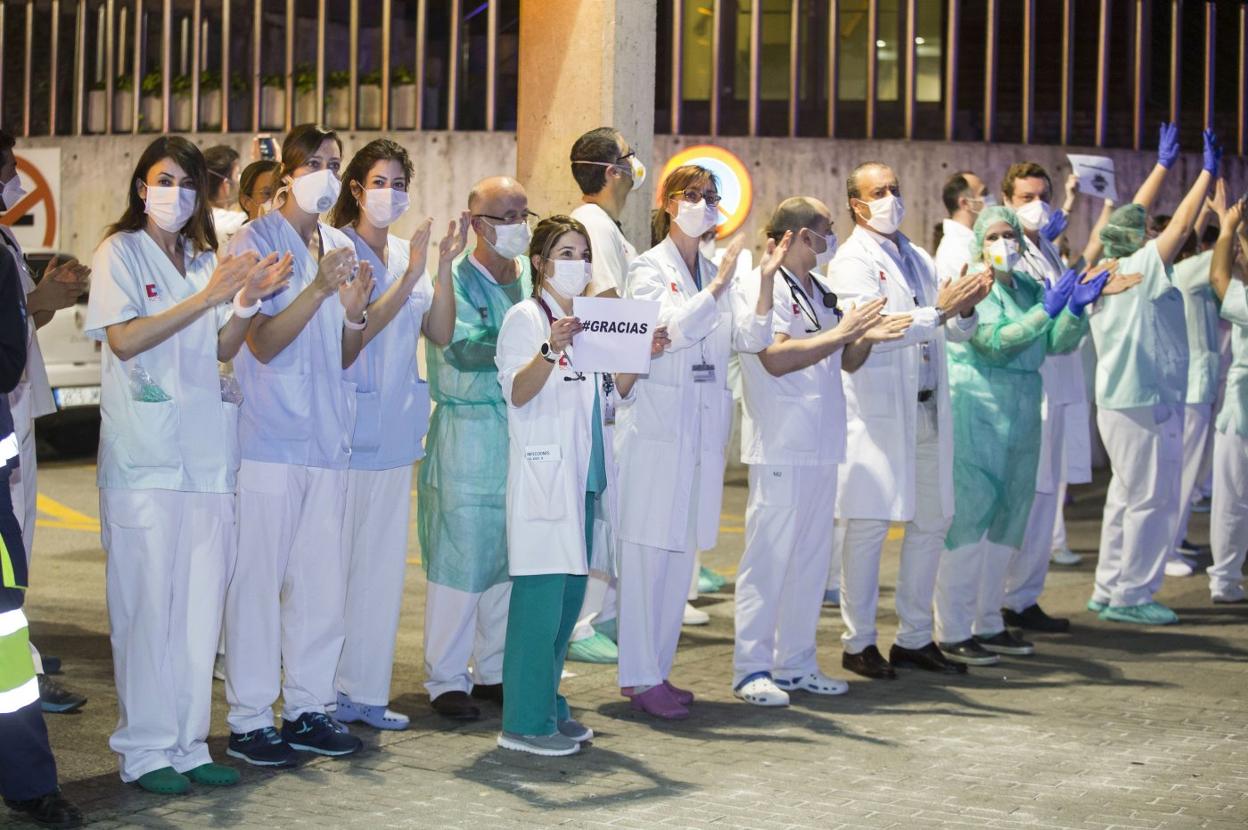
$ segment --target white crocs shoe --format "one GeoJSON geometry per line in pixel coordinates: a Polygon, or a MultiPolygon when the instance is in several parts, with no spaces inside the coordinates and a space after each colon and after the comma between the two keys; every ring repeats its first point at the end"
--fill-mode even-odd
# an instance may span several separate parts
{"type": "Polygon", "coordinates": [[[847,693],[849,689],[848,683],[838,679],[829,677],[816,670],[800,677],[792,678],[776,678],[774,682],[776,686],[785,691],[801,690],[820,695],[841,695],[847,693]]]}
{"type": "Polygon", "coordinates": [[[757,706],[770,707],[779,707],[788,706],[790,702],[789,695],[775,684],[770,676],[764,673],[758,673],[747,678],[734,689],[734,696],[746,702],[757,706]]]}
{"type": "Polygon", "coordinates": [[[689,603],[686,603],[683,614],[682,625],[687,626],[699,626],[708,624],[710,620],[709,614],[693,606],[689,603]]]}

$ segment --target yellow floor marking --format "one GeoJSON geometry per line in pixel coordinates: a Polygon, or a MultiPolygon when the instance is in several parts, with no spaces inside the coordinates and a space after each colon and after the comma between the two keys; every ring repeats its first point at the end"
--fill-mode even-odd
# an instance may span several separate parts
{"type": "Polygon", "coordinates": [[[38,512],[51,518],[37,518],[36,526],[42,528],[63,529],[94,533],[100,533],[100,524],[98,519],[89,515],[82,513],[39,492],[36,505],[38,512]]]}

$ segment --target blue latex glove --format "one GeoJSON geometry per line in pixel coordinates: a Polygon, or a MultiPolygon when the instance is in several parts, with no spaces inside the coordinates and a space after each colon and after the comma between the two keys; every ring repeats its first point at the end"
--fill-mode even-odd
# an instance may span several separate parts
{"type": "Polygon", "coordinates": [[[1068,217],[1063,209],[1060,208],[1052,212],[1049,222],[1042,228],[1040,232],[1043,237],[1051,242],[1056,240],[1064,231],[1068,224],[1068,217]]]}
{"type": "Polygon", "coordinates": [[[1203,146],[1203,169],[1209,172],[1214,178],[1218,175],[1223,149],[1212,130],[1206,130],[1202,132],[1203,146]]]}
{"type": "Polygon", "coordinates": [[[1160,128],[1158,148],[1158,158],[1157,163],[1166,169],[1170,169],[1178,158],[1179,152],[1178,129],[1175,123],[1162,123],[1160,128]]]}
{"type": "Polygon", "coordinates": [[[1069,268],[1054,284],[1046,280],[1043,301],[1043,308],[1051,319],[1056,318],[1067,305],[1075,288],[1078,277],[1077,271],[1069,268]]]}
{"type": "Polygon", "coordinates": [[[1075,317],[1081,316],[1085,308],[1095,302],[1101,294],[1110,277],[1109,271],[1103,271],[1091,280],[1085,283],[1076,282],[1068,302],[1068,308],[1075,317]]]}

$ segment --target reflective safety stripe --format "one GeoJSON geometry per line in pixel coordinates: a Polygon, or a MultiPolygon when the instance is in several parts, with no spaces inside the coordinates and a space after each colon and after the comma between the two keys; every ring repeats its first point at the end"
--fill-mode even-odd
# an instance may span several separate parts
{"type": "Polygon", "coordinates": [[[35,676],[35,671],[29,643],[29,633],[25,623],[25,619],[20,610],[0,615],[0,623],[8,627],[13,625],[12,614],[17,613],[21,627],[0,636],[0,694],[22,687],[35,676]]]}
{"type": "Polygon", "coordinates": [[[19,456],[20,452],[20,446],[15,433],[10,433],[0,441],[0,466],[4,466],[8,461],[19,456]]]}
{"type": "Polygon", "coordinates": [[[15,712],[32,704],[39,700],[38,680],[32,676],[29,681],[18,687],[7,691],[0,691],[0,714],[7,714],[15,712]]]}
{"type": "MultiPolygon", "coordinates": [[[[0,587],[5,588],[10,588],[25,589],[27,586],[17,584],[16,576],[11,555],[2,535],[0,535],[0,587]]],[[[22,619],[24,624],[25,619],[23,615],[22,619]]]]}
{"type": "Polygon", "coordinates": [[[9,611],[0,613],[0,637],[7,636],[27,627],[28,623],[23,611],[20,609],[16,609],[9,611]]]}

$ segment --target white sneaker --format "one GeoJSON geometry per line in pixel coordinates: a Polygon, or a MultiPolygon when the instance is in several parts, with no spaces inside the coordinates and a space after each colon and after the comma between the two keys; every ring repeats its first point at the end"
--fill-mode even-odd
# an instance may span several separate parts
{"type": "Polygon", "coordinates": [[[215,658],[213,672],[213,679],[220,681],[225,681],[225,671],[224,654],[218,653],[215,658]]]}
{"type": "Polygon", "coordinates": [[[707,613],[696,608],[687,602],[683,614],[682,624],[688,626],[699,626],[708,624],[710,619],[707,613]]]}
{"type": "Polygon", "coordinates": [[[1211,590],[1211,596],[1212,602],[1220,604],[1236,604],[1245,602],[1246,598],[1245,592],[1241,585],[1233,585],[1227,588],[1211,590]]]}
{"type": "Polygon", "coordinates": [[[1068,548],[1054,549],[1051,553],[1051,560],[1054,564],[1066,566],[1072,566],[1080,564],[1084,558],[1080,554],[1076,554],[1068,548]]]}
{"type": "Polygon", "coordinates": [[[734,689],[734,696],[746,702],[757,706],[768,707],[778,707],[789,706],[790,698],[786,692],[776,686],[772,678],[764,674],[759,674],[738,687],[734,689]]]}
{"type": "Polygon", "coordinates": [[[785,691],[801,690],[821,695],[839,695],[847,693],[849,689],[848,683],[838,679],[829,677],[817,670],[796,678],[777,678],[773,681],[777,687],[785,691]]]}
{"type": "Polygon", "coordinates": [[[1169,577],[1188,577],[1193,575],[1194,571],[1192,567],[1188,562],[1181,558],[1173,558],[1166,561],[1164,568],[1165,575],[1169,577]]]}

